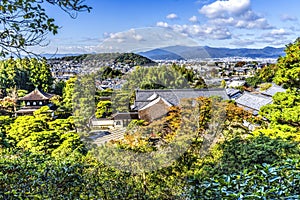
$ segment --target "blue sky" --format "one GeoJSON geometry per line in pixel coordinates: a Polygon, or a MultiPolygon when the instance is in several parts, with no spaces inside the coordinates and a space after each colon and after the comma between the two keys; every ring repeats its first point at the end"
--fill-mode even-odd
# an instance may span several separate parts
{"type": "Polygon", "coordinates": [[[198,45],[205,46],[238,48],[242,47],[257,48],[268,46],[281,47],[293,41],[299,36],[300,28],[300,11],[300,0],[179,0],[86,0],[86,4],[90,5],[94,9],[89,13],[79,13],[76,19],[70,18],[67,14],[52,6],[48,6],[47,10],[50,16],[56,19],[56,23],[61,27],[57,35],[48,37],[49,45],[43,48],[34,48],[38,53],[54,53],[57,49],[59,53],[81,53],[98,52],[121,51],[136,51],[145,50],[158,47],[172,45],[198,45]]]}

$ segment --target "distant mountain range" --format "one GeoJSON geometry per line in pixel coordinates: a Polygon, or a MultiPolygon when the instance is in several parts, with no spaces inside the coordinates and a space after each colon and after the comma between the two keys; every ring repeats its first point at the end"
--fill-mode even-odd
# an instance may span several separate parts
{"type": "Polygon", "coordinates": [[[238,48],[237,49],[225,48],[216,48],[205,46],[170,46],[168,47],[155,49],[148,51],[136,53],[152,60],[178,60],[197,59],[214,58],[237,57],[260,58],[277,58],[285,55],[284,48],[264,47],[266,48],[260,49],[238,48]]]}

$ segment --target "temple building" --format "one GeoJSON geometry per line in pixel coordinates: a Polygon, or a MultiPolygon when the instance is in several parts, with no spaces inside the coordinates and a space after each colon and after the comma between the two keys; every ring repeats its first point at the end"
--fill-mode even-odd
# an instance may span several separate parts
{"type": "Polygon", "coordinates": [[[23,97],[18,99],[19,102],[24,102],[24,106],[19,110],[15,113],[18,115],[32,115],[34,111],[35,111],[42,107],[43,106],[48,106],[51,108],[50,98],[53,97],[53,94],[46,93],[41,91],[37,88],[35,90],[23,97]]]}
{"type": "Polygon", "coordinates": [[[229,98],[225,90],[216,88],[217,89],[174,89],[162,90],[158,89],[154,90],[136,90],[136,95],[134,104],[131,108],[133,112],[137,112],[139,119],[146,120],[144,121],[151,122],[156,120],[168,114],[170,106],[178,106],[183,99],[203,97],[209,97],[216,96],[220,97],[224,100],[228,100],[229,98]]]}

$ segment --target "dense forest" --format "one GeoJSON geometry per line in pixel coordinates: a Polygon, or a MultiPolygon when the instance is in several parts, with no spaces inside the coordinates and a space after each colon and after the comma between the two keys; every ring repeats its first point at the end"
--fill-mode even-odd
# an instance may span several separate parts
{"type": "MultiPolygon", "coordinates": [[[[252,79],[255,83],[274,82],[287,88],[286,92],[277,93],[273,98],[273,102],[261,108],[258,116],[254,116],[249,112],[236,105],[234,101],[223,101],[216,97],[208,98],[187,99],[187,104],[180,107],[171,107],[167,116],[151,124],[141,121],[132,121],[123,140],[112,141],[104,146],[97,148],[81,140],[82,132],[75,124],[77,119],[71,115],[75,97],[82,97],[79,101],[82,108],[89,99],[87,94],[81,94],[74,86],[79,79],[71,78],[65,84],[62,97],[58,96],[51,100],[59,107],[56,114],[59,118],[53,118],[47,111],[48,107],[43,107],[35,112],[33,116],[22,116],[16,117],[0,116],[0,199],[7,199],[300,199],[300,169],[300,86],[299,82],[300,72],[300,39],[286,46],[286,56],[279,58],[277,64],[263,69],[252,79]],[[133,152],[133,154],[125,154],[121,152],[133,152]],[[149,159],[148,155],[153,155],[153,159],[149,159]],[[264,77],[263,72],[269,75],[264,77]]],[[[158,70],[139,68],[131,74],[132,79],[125,85],[129,91],[136,80],[143,88],[176,88],[176,85],[198,88],[206,87],[202,80],[190,71],[174,65],[172,75],[178,78],[156,85],[151,85],[153,79],[171,75],[166,68],[161,75],[158,70]],[[152,75],[141,80],[145,70],[149,70],[152,75]]],[[[3,88],[27,89],[17,81],[20,74],[24,74],[33,87],[40,85],[46,90],[52,83],[46,82],[52,79],[36,80],[31,71],[30,64],[19,65],[20,61],[7,60],[0,63],[0,75],[6,79],[0,83],[3,88]],[[13,69],[11,73],[8,69],[13,69]]],[[[38,61],[28,59],[28,63],[38,61]]],[[[42,63],[37,65],[44,69],[42,63]]]]}

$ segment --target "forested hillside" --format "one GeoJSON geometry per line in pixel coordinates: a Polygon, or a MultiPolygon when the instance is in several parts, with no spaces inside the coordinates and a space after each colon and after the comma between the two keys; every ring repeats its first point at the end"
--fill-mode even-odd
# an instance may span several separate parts
{"type": "MultiPolygon", "coordinates": [[[[151,65],[155,64],[153,61],[145,57],[132,53],[102,53],[98,54],[85,54],[77,56],[68,56],[60,58],[58,58],[58,60],[63,61],[76,61],[80,63],[84,61],[98,61],[112,63],[118,63],[127,64],[131,66],[138,65],[151,65]]],[[[56,57],[55,60],[57,60],[56,57]]]]}

